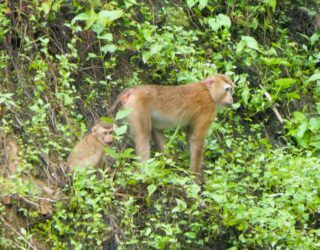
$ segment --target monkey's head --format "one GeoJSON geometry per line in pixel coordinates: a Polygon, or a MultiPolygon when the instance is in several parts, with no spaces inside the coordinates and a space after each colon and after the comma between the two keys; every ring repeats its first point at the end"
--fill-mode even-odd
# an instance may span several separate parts
{"type": "Polygon", "coordinates": [[[215,74],[217,75],[210,76],[204,80],[205,85],[206,85],[213,100],[217,105],[232,105],[233,103],[232,91],[234,87],[234,85],[230,78],[225,75],[221,74],[215,74]]]}
{"type": "Polygon", "coordinates": [[[99,141],[104,145],[110,145],[113,141],[113,133],[115,125],[105,122],[98,122],[92,129],[92,135],[96,137],[98,141],[99,141]]]}

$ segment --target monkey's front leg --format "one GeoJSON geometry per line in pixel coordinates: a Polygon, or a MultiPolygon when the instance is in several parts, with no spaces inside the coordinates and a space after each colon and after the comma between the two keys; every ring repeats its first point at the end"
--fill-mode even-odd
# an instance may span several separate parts
{"type": "Polygon", "coordinates": [[[202,161],[203,157],[204,145],[205,138],[210,122],[205,122],[200,120],[196,126],[193,129],[189,130],[189,139],[190,147],[191,161],[190,170],[196,174],[195,179],[196,183],[200,184],[205,182],[204,181],[202,170],[202,161]]]}

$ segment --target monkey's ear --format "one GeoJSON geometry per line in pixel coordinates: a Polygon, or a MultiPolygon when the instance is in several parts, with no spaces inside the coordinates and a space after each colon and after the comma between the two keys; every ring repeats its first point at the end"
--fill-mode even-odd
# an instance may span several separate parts
{"type": "Polygon", "coordinates": [[[215,76],[211,76],[207,77],[204,81],[205,84],[209,87],[211,87],[215,81],[215,76]]]}
{"type": "Polygon", "coordinates": [[[97,133],[97,128],[95,125],[93,128],[92,126],[91,133],[94,135],[98,134],[97,133]]]}

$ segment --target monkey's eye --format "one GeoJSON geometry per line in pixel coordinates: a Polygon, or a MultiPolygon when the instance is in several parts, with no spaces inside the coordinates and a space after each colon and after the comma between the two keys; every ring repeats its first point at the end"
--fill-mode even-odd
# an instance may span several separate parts
{"type": "Polygon", "coordinates": [[[226,87],[225,90],[226,92],[230,92],[231,88],[232,87],[226,87]]]}

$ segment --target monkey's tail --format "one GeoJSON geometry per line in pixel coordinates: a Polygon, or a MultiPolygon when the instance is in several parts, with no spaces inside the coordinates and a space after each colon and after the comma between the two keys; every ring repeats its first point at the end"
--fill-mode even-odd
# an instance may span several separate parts
{"type": "Polygon", "coordinates": [[[118,96],[116,100],[108,110],[107,112],[108,116],[113,114],[114,110],[116,109],[119,104],[121,100],[120,96],[118,96]]]}
{"type": "Polygon", "coordinates": [[[114,112],[114,111],[117,107],[121,101],[123,96],[125,95],[128,90],[125,90],[123,91],[119,94],[117,98],[110,108],[111,109],[108,109],[107,113],[108,115],[112,115],[114,112]]]}

